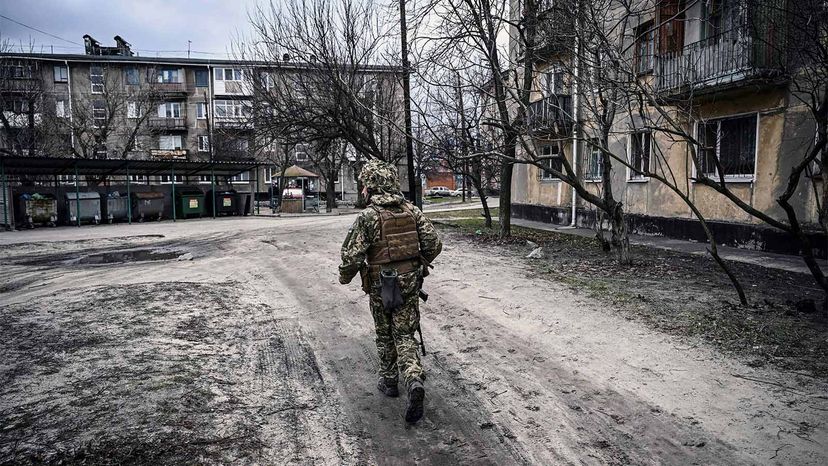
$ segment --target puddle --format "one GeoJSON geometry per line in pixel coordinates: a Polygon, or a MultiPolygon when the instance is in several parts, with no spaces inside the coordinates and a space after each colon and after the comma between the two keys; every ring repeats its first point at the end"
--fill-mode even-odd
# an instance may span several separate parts
{"type": "Polygon", "coordinates": [[[140,249],[135,250],[108,252],[84,256],[73,262],[76,264],[85,265],[108,264],[112,263],[135,262],[148,261],[171,260],[177,258],[184,253],[180,251],[162,252],[151,249],[140,249]]]}

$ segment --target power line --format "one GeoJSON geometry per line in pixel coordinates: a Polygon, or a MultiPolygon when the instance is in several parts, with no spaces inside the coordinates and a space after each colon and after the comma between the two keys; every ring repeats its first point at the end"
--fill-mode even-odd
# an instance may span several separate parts
{"type": "Polygon", "coordinates": [[[4,15],[0,14],[0,17],[24,27],[46,35],[63,41],[69,43],[80,46],[83,46],[83,44],[69,40],[34,27],[25,24],[4,15]]]}

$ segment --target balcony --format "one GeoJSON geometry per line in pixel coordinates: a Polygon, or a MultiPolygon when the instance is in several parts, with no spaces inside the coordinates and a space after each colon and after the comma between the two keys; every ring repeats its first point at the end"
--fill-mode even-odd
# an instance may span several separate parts
{"type": "Polygon", "coordinates": [[[149,151],[151,157],[156,159],[169,160],[188,160],[189,150],[185,149],[152,149],[149,151]]]}
{"type": "Polygon", "coordinates": [[[216,117],[214,124],[216,128],[229,129],[252,129],[253,127],[252,123],[249,118],[243,117],[216,117]]]}
{"type": "Polygon", "coordinates": [[[573,122],[572,113],[572,96],[568,95],[553,95],[529,104],[527,111],[527,126],[530,135],[541,136],[563,136],[568,135],[571,131],[573,122]]]}
{"type": "Polygon", "coordinates": [[[779,69],[783,59],[777,49],[767,44],[769,39],[755,40],[746,28],[739,28],[687,45],[680,51],[661,54],[656,56],[654,89],[663,96],[677,98],[686,96],[692,93],[702,94],[730,87],[736,87],[759,81],[778,82],[780,77],[779,69]]]}
{"type": "Polygon", "coordinates": [[[21,93],[30,93],[41,92],[43,89],[42,83],[39,79],[25,78],[4,78],[0,80],[0,92],[21,93]]]}
{"type": "Polygon", "coordinates": [[[173,118],[155,117],[151,117],[148,121],[150,129],[158,131],[178,131],[187,130],[186,117],[173,118]]]}
{"type": "Polygon", "coordinates": [[[156,82],[151,85],[153,90],[165,94],[187,94],[189,90],[186,82],[156,82]]]}

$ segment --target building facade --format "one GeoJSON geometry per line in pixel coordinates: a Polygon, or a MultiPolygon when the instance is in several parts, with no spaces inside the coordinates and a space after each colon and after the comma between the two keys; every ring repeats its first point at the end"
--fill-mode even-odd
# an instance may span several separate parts
{"type": "MultiPolygon", "coordinates": [[[[631,94],[617,99],[628,102],[605,129],[598,124],[602,108],[584,76],[596,74],[577,51],[584,43],[552,46],[535,65],[536,79],[532,102],[527,110],[527,136],[546,166],[562,172],[561,158],[566,158],[587,191],[600,196],[605,188],[602,177],[604,160],[611,160],[611,193],[624,207],[631,232],[706,241],[705,235],[687,201],[691,201],[709,223],[718,242],[735,246],[792,253],[798,252],[790,237],[747,212],[752,209],[785,223],[789,220],[777,200],[787,189],[792,168],[815,146],[815,119],[806,104],[795,95],[794,85],[778,71],[791,60],[779,56],[785,48],[774,46],[788,39],[787,2],[780,0],[751,1],[663,0],[632,2],[640,10],[607,14],[607,24],[623,24],[620,34],[603,40],[616,42],[629,68],[631,94]],[[731,199],[699,181],[703,176],[721,183],[738,199],[731,199]],[[652,98],[646,106],[629,105],[630,96],[652,98]],[[677,190],[645,173],[664,175],[677,190]],[[608,135],[605,142],[598,142],[603,128],[608,135]]],[[[554,174],[530,163],[516,165],[512,188],[514,216],[555,223],[593,226],[597,217],[597,210],[554,174]]],[[[815,252],[825,258],[825,236],[818,232],[823,180],[817,163],[795,185],[791,203],[801,223],[816,233],[815,252]]],[[[519,54],[519,44],[512,42],[512,54],[519,54]]],[[[547,16],[552,21],[561,21],[555,14],[547,16]]],[[[513,2],[513,8],[521,8],[522,2],[513,2]]]]}

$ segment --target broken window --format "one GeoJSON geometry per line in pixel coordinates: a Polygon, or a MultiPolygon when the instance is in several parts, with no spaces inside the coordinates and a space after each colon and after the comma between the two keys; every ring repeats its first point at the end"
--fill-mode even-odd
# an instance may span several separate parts
{"type": "Polygon", "coordinates": [[[139,73],[137,68],[134,67],[130,67],[125,70],[125,81],[127,85],[139,85],[139,73]]]}
{"type": "Polygon", "coordinates": [[[631,134],[630,151],[630,159],[629,161],[631,166],[629,180],[642,180],[647,178],[642,172],[649,172],[650,168],[650,161],[652,138],[650,132],[637,132],[631,134]]]}
{"type": "Polygon", "coordinates": [[[752,180],[755,172],[756,140],[758,118],[756,114],[708,121],[698,123],[697,135],[700,146],[698,152],[701,171],[703,175],[713,178],[719,178],[716,162],[717,158],[725,178],[752,180]]]}
{"type": "Polygon", "coordinates": [[[201,152],[210,152],[209,136],[205,135],[199,135],[198,138],[198,151],[201,152]]]}
{"type": "Polygon", "coordinates": [[[659,52],[663,54],[680,54],[684,46],[685,14],[685,0],[662,0],[659,6],[659,52]]]}

